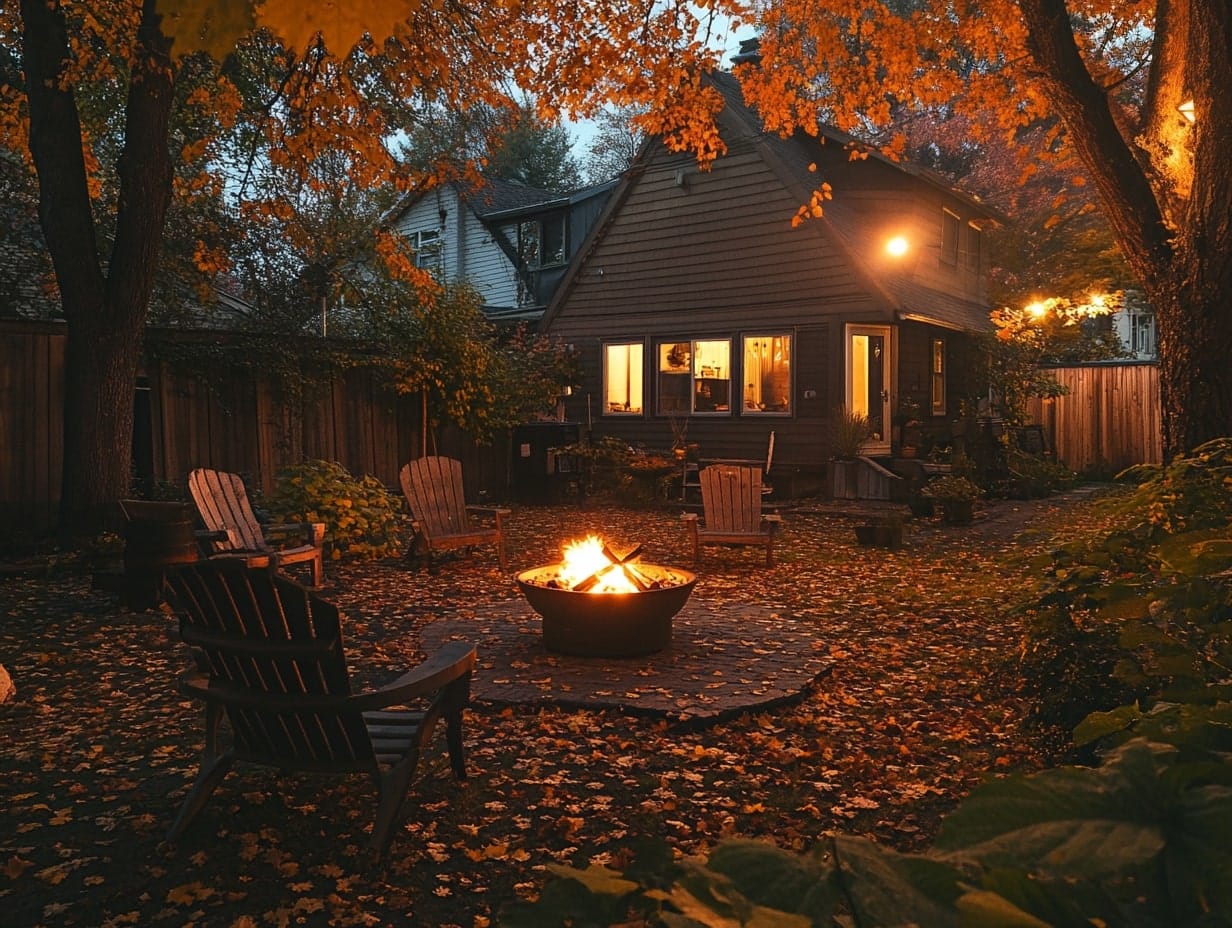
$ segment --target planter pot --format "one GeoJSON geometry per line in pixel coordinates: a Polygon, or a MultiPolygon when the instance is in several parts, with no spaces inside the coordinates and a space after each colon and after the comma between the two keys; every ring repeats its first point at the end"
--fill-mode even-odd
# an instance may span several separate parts
{"type": "Polygon", "coordinates": [[[974,513],[974,500],[966,499],[941,499],[942,518],[944,522],[950,524],[968,524],[973,521],[974,513]]]}
{"type": "Polygon", "coordinates": [[[920,518],[932,518],[935,513],[935,500],[925,497],[913,498],[908,500],[908,506],[913,517],[920,518]]]}
{"type": "Polygon", "coordinates": [[[859,499],[859,478],[861,462],[857,460],[836,460],[831,463],[832,487],[832,496],[836,499],[859,499]]]}

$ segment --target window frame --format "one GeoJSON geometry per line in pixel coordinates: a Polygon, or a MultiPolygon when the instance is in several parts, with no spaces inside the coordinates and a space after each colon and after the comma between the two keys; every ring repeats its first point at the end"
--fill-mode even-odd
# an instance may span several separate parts
{"type": "Polygon", "coordinates": [[[442,231],[438,228],[416,230],[408,234],[414,257],[414,263],[416,268],[427,271],[437,277],[443,272],[444,240],[442,231]],[[430,257],[430,261],[425,261],[425,257],[430,257]]]}
{"type": "Polygon", "coordinates": [[[740,348],[740,370],[741,376],[738,382],[745,385],[741,388],[740,416],[759,417],[767,416],[778,417],[791,417],[794,411],[794,370],[793,357],[795,340],[793,331],[789,330],[742,332],[737,336],[740,348]],[[759,371],[756,375],[748,371],[749,349],[748,342],[759,340],[771,341],[772,346],[775,339],[783,339],[781,347],[786,352],[786,373],[785,402],[782,409],[768,408],[764,400],[765,374],[759,371]],[[761,391],[754,390],[754,397],[757,405],[750,407],[745,393],[755,377],[761,377],[763,382],[761,391]]]}
{"type": "Polygon", "coordinates": [[[940,337],[932,337],[930,345],[929,368],[929,398],[930,412],[932,416],[944,416],[947,411],[947,356],[945,339],[940,337]]]}
{"type": "Polygon", "coordinates": [[[942,212],[942,218],[940,260],[943,264],[956,267],[959,259],[960,241],[962,226],[961,216],[943,207],[942,212]]]}
{"type": "Polygon", "coordinates": [[[646,394],[646,339],[611,339],[602,341],[600,346],[601,360],[601,406],[600,415],[621,418],[645,418],[647,409],[646,394]],[[630,358],[629,373],[635,373],[640,381],[641,409],[614,410],[610,408],[610,402],[608,394],[609,378],[609,349],[617,347],[636,348],[641,350],[641,367],[634,367],[630,358]]]}
{"type": "Polygon", "coordinates": [[[655,411],[658,416],[687,416],[719,417],[732,415],[732,389],[733,377],[732,352],[733,336],[697,337],[692,339],[668,338],[655,341],[652,357],[654,365],[655,411]],[[721,343],[726,345],[725,376],[705,376],[698,346],[705,343],[721,343]],[[664,399],[684,399],[681,391],[664,391],[664,375],[676,377],[687,377],[687,409],[666,409],[664,399]],[[713,384],[726,383],[726,401],[714,399],[714,409],[698,409],[699,391],[705,391],[709,397],[713,384]],[[687,347],[688,354],[679,365],[663,366],[671,353],[679,350],[682,346],[687,347]]]}

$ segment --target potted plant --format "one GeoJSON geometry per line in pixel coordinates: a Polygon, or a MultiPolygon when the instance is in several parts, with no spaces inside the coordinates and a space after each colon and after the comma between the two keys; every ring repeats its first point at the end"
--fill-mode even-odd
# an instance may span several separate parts
{"type": "Polygon", "coordinates": [[[951,474],[935,478],[925,485],[922,493],[940,502],[942,511],[943,521],[953,524],[966,524],[972,522],[974,511],[974,502],[984,494],[981,488],[966,477],[951,474]]]}
{"type": "Polygon", "coordinates": [[[920,419],[920,404],[911,397],[903,397],[899,403],[898,414],[896,418],[899,429],[899,456],[905,458],[916,458],[922,435],[920,419]]]}
{"type": "Polygon", "coordinates": [[[837,409],[833,419],[832,442],[834,457],[832,464],[832,486],[834,498],[853,499],[858,498],[859,456],[863,446],[872,433],[871,424],[866,415],[841,406],[837,409]]]}

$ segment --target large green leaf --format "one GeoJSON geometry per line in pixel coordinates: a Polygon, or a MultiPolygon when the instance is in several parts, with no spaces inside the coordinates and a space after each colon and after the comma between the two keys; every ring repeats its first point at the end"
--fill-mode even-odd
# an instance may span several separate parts
{"type": "Polygon", "coordinates": [[[842,868],[842,881],[860,925],[925,925],[936,928],[959,924],[953,904],[960,894],[960,871],[950,864],[935,859],[901,854],[859,837],[839,836],[834,839],[835,855],[842,868]]]}
{"type": "Polygon", "coordinates": [[[1088,715],[1074,730],[1073,741],[1076,746],[1081,746],[1112,734],[1124,731],[1143,717],[1137,703],[1132,705],[1122,706],[1107,712],[1095,712],[1088,715]]]}
{"type": "Polygon", "coordinates": [[[832,871],[826,862],[815,856],[804,856],[790,852],[764,841],[735,839],[721,842],[711,853],[705,865],[706,870],[724,876],[742,896],[759,905],[794,913],[803,913],[818,922],[828,919],[833,910],[837,895],[831,877],[832,871]]]}

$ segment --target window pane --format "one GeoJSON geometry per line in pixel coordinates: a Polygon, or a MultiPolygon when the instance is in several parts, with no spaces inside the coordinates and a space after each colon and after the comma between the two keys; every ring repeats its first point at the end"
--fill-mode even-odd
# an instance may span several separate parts
{"type": "Polygon", "coordinates": [[[942,262],[953,265],[957,263],[958,255],[960,224],[959,217],[943,209],[943,233],[941,257],[942,262]]]}
{"type": "Polygon", "coordinates": [[[791,335],[786,335],[744,336],[742,365],[744,384],[742,405],[744,414],[753,415],[761,413],[790,413],[791,381],[791,335]]]}
{"type": "Polygon", "coordinates": [[[558,216],[550,217],[543,221],[541,232],[541,245],[542,253],[540,262],[541,266],[560,265],[566,263],[566,253],[565,218],[563,214],[558,216]]]}
{"type": "Polygon", "coordinates": [[[693,341],[693,412],[729,412],[731,391],[730,370],[730,342],[726,340],[693,341]]]}
{"type": "Polygon", "coordinates": [[[970,223],[967,228],[967,244],[966,263],[968,268],[978,268],[980,263],[980,258],[982,247],[982,231],[976,226],[970,223]]]}
{"type": "Polygon", "coordinates": [[[944,415],[946,411],[945,354],[945,344],[943,339],[932,339],[930,386],[930,406],[932,415],[944,415]]]}
{"type": "Polygon", "coordinates": [[[433,272],[440,271],[442,246],[439,230],[421,230],[411,234],[411,243],[414,250],[414,257],[415,265],[419,268],[433,272]]]}
{"type": "Polygon", "coordinates": [[[643,410],[643,361],[644,349],[641,343],[609,344],[604,346],[603,414],[641,414],[643,410]]]}
{"type": "Polygon", "coordinates": [[[689,413],[690,409],[690,394],[692,346],[690,342],[662,343],[658,347],[658,413],[663,414],[689,413]]]}

